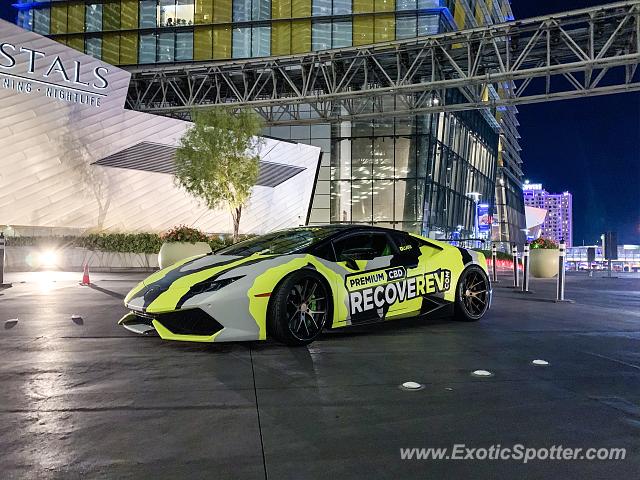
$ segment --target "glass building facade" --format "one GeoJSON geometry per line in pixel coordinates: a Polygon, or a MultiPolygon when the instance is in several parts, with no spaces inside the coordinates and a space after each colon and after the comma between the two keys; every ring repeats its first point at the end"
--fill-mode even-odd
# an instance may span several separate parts
{"type": "Polygon", "coordinates": [[[232,59],[282,55],[369,44],[432,34],[451,27],[452,22],[443,21],[443,16],[457,11],[456,18],[464,20],[466,3],[459,0],[98,0],[94,1],[64,0],[17,0],[19,11],[17,23],[24,28],[42,34],[115,65],[125,65],[232,59]]]}
{"type": "Polygon", "coordinates": [[[392,118],[385,120],[346,122],[335,124],[272,127],[265,133],[278,138],[285,138],[321,146],[323,153],[310,220],[311,223],[366,223],[425,234],[437,238],[449,238],[453,232],[463,230],[470,234],[474,223],[475,203],[469,192],[477,192],[492,203],[495,186],[498,135],[477,111],[458,114],[434,114],[392,118]]]}
{"type": "MultiPolygon", "coordinates": [[[[311,223],[368,223],[421,233],[436,238],[473,237],[476,205],[470,193],[477,193],[494,214],[494,240],[518,241],[524,227],[519,148],[514,110],[501,111],[445,113],[327,124],[301,125],[292,120],[291,125],[268,127],[265,133],[276,138],[289,139],[320,146],[323,154],[309,219],[311,223]]],[[[146,0],[44,1],[22,0],[17,22],[24,28],[33,30],[112,64],[121,66],[235,59],[283,55],[372,44],[501,22],[512,18],[508,0],[146,0]]]]}

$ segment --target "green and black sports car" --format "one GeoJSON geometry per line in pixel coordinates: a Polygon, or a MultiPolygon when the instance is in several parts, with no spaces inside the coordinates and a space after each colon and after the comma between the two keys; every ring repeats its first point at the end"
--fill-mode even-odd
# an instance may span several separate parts
{"type": "Polygon", "coordinates": [[[310,343],[325,329],[411,317],[449,313],[463,322],[479,320],[491,305],[491,290],[485,259],[482,254],[408,233],[369,226],[331,225],[318,227],[304,227],[280,231],[246,240],[211,254],[186,259],[152,275],[135,287],[126,297],[125,305],[131,311],[118,322],[131,331],[144,334],[156,331],[163,339],[204,342],[263,340],[270,336],[289,345],[304,345],[310,343]]]}

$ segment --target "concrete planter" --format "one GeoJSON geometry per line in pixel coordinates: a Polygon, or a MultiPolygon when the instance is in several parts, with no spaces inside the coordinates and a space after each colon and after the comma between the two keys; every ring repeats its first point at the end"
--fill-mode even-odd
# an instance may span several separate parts
{"type": "Polygon", "coordinates": [[[49,264],[42,264],[41,255],[47,248],[31,246],[13,246],[6,249],[5,268],[6,272],[23,272],[45,270],[74,271],[81,272],[85,264],[89,265],[91,271],[100,271],[104,272],[115,271],[150,271],[158,268],[157,254],[129,253],[93,251],[80,247],[57,247],[52,249],[55,253],[53,262],[49,264]]]}
{"type": "Polygon", "coordinates": [[[158,255],[158,262],[161,269],[163,269],[183,259],[212,252],[211,248],[209,244],[205,242],[187,243],[189,242],[165,242],[162,246],[158,255]]]}
{"type": "Polygon", "coordinates": [[[538,278],[552,278],[558,274],[559,264],[559,249],[531,249],[530,254],[530,272],[533,277],[538,278]]]}

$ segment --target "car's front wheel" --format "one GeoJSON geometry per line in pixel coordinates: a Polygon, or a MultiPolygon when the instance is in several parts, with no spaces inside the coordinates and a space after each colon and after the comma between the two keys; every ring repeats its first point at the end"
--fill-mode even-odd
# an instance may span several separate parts
{"type": "Polygon", "coordinates": [[[477,321],[484,315],[489,307],[490,295],[490,285],[488,277],[482,268],[476,265],[473,265],[464,270],[458,282],[455,304],[455,315],[456,319],[464,321],[477,321]]]}
{"type": "Polygon", "coordinates": [[[322,331],[330,313],[330,293],[323,278],[317,273],[311,270],[301,270],[291,274],[284,279],[272,296],[269,319],[269,330],[275,339],[288,345],[307,345],[317,338],[322,331]]]}

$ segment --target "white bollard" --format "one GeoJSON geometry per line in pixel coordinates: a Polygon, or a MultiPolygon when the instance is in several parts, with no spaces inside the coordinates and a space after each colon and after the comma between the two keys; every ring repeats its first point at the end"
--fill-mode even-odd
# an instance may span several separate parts
{"type": "Polygon", "coordinates": [[[497,281],[497,245],[494,243],[492,246],[492,280],[495,284],[497,281]]]}
{"type": "Polygon", "coordinates": [[[565,299],[565,275],[566,253],[566,245],[564,240],[561,240],[559,247],[559,262],[557,282],[557,292],[556,303],[576,303],[572,300],[565,299]]]}
{"type": "Polygon", "coordinates": [[[519,281],[518,260],[518,249],[516,243],[512,246],[513,268],[514,277],[513,282],[513,287],[518,289],[519,285],[519,281]]]}
{"type": "Polygon", "coordinates": [[[565,291],[565,269],[566,247],[566,243],[562,239],[559,245],[559,267],[557,281],[557,296],[556,300],[560,302],[564,301],[565,291]]]}
{"type": "Polygon", "coordinates": [[[530,293],[529,288],[529,274],[530,252],[530,248],[529,244],[525,244],[523,252],[523,274],[522,293],[530,293]]]}

